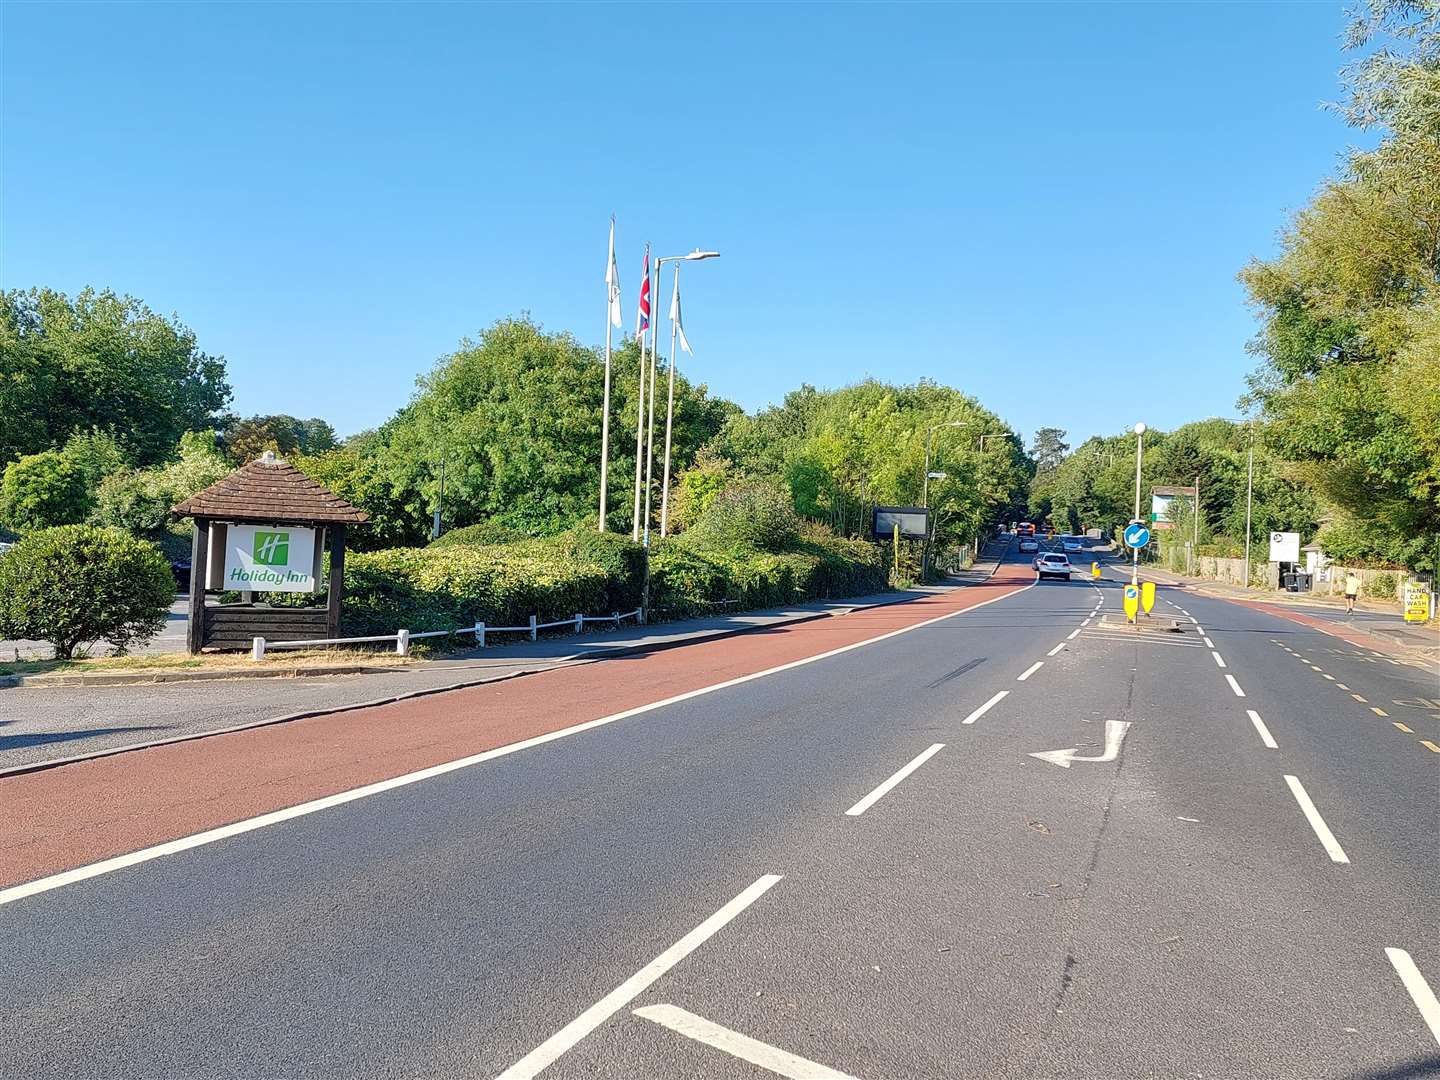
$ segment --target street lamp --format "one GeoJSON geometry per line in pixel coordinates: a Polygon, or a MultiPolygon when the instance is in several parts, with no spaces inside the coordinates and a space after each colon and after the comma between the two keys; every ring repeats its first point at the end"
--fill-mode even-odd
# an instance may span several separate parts
{"type": "MultiPolygon", "coordinates": [[[[922,505],[926,510],[929,519],[928,489],[929,482],[933,475],[930,469],[932,440],[934,432],[941,428],[971,426],[969,421],[948,421],[931,425],[926,429],[925,471],[922,487],[922,505]]],[[[933,521],[930,521],[927,530],[922,561],[922,579],[928,576],[929,557],[934,533],[933,521]]]]}
{"type": "MultiPolygon", "coordinates": [[[[1140,499],[1143,444],[1143,435],[1146,430],[1146,426],[1143,422],[1135,423],[1133,430],[1137,438],[1136,449],[1136,470],[1134,512],[1133,519],[1136,523],[1140,521],[1140,499]]],[[[1134,547],[1133,552],[1132,585],[1138,586],[1138,570],[1139,548],[1134,547]]]]}

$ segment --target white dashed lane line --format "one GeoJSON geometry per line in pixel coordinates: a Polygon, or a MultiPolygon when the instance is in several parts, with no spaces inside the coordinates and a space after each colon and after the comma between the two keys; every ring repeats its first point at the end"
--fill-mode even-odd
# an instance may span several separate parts
{"type": "Polygon", "coordinates": [[[969,725],[974,723],[994,706],[1006,697],[1011,691],[1003,690],[998,692],[963,720],[962,724],[969,725]]]}
{"type": "Polygon", "coordinates": [[[1035,661],[1027,670],[1017,677],[1017,681],[1025,681],[1043,666],[1044,661],[1035,661]]]}
{"type": "Polygon", "coordinates": [[[1212,656],[1219,668],[1223,669],[1227,666],[1218,651],[1212,651],[1212,656]]]}
{"type": "Polygon", "coordinates": [[[1242,698],[1246,696],[1244,692],[1231,673],[1226,672],[1225,677],[1232,689],[1235,695],[1242,698]]]}
{"type": "Polygon", "coordinates": [[[1067,644],[1064,642],[1060,642],[1045,655],[1053,657],[1065,648],[1067,644]]]}
{"type": "Polygon", "coordinates": [[[1299,779],[1295,775],[1286,774],[1285,779],[1294,797],[1323,847],[1333,862],[1349,864],[1350,860],[1315,806],[1299,779]]]}
{"type": "Polygon", "coordinates": [[[1278,745],[1260,716],[1255,710],[1247,710],[1248,715],[1261,738],[1262,742],[1267,748],[1276,749],[1278,745]]]}
{"type": "Polygon", "coordinates": [[[917,756],[860,800],[844,812],[847,816],[860,816],[913,772],[942,749],[945,744],[933,744],[917,756]]]}
{"type": "Polygon", "coordinates": [[[1385,951],[1436,1043],[1440,1045],[1440,1001],[1428,984],[1407,951],[1396,948],[1386,948],[1385,951]]]}

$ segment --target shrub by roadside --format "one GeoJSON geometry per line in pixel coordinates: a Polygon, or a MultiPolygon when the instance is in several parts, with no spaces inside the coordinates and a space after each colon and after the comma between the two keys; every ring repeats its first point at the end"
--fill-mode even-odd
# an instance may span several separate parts
{"type": "Polygon", "coordinates": [[[163,627],[174,592],[174,581],[168,562],[158,548],[119,529],[80,525],[67,525],[31,532],[0,557],[0,636],[47,641],[53,645],[58,659],[70,659],[78,647],[104,639],[122,651],[132,644],[145,642],[163,627]]]}

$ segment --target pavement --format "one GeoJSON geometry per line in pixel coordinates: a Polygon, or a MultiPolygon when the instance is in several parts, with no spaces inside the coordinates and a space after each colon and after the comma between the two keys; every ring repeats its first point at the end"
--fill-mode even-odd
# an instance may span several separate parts
{"type": "Polygon", "coordinates": [[[1440,705],[1432,674],[1252,606],[1165,585],[1158,606],[1182,631],[1116,625],[1123,570],[1108,565],[1102,580],[1038,583],[1018,559],[984,582],[895,604],[402,702],[0,778],[8,841],[0,856],[1,1060],[14,1076],[235,1077],[868,1077],[1416,1077],[1440,1075],[1440,892],[1435,855],[1440,848],[1440,705]]]}
{"type": "MultiPolygon", "coordinates": [[[[175,597],[168,610],[165,623],[159,633],[143,645],[134,645],[129,650],[130,655],[146,655],[185,651],[188,622],[188,596],[181,594],[175,597]]],[[[0,661],[47,660],[53,658],[54,650],[50,643],[27,639],[0,639],[0,661]]],[[[90,648],[89,656],[110,656],[115,650],[109,643],[101,641],[90,648]]]]}

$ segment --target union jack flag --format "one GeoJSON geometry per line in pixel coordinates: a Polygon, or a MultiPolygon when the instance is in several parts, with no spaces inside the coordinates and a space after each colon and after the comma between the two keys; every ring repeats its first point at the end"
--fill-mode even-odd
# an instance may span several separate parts
{"type": "Polygon", "coordinates": [[[651,304],[649,267],[650,261],[650,253],[648,245],[645,252],[637,316],[636,340],[640,340],[650,327],[651,304]]]}

